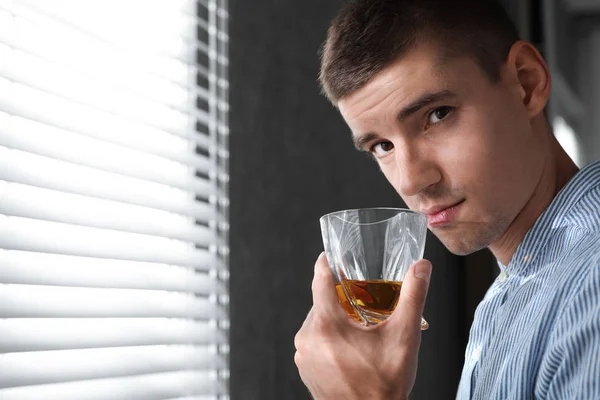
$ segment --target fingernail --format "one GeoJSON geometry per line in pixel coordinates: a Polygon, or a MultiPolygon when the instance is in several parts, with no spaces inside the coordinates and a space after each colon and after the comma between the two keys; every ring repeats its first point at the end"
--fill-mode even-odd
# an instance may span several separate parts
{"type": "Polygon", "coordinates": [[[425,260],[420,262],[415,266],[414,273],[416,278],[422,279],[429,283],[432,270],[432,265],[429,261],[425,260]]]}

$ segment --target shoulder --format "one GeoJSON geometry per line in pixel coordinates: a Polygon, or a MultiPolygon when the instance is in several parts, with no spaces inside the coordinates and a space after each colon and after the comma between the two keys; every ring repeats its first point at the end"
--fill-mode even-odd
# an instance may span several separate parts
{"type": "Polygon", "coordinates": [[[544,255],[548,267],[544,269],[542,273],[545,289],[545,298],[549,297],[555,300],[554,318],[560,320],[564,318],[570,319],[573,313],[580,313],[585,310],[579,304],[584,304],[586,308],[594,307],[600,312],[600,233],[577,227],[570,226],[553,235],[548,244],[548,248],[544,255]]]}
{"type": "Polygon", "coordinates": [[[597,234],[600,234],[600,185],[595,185],[587,188],[584,195],[579,198],[568,211],[565,218],[568,223],[597,234]]]}
{"type": "Polygon", "coordinates": [[[573,247],[567,256],[564,261],[563,269],[565,272],[563,276],[567,276],[570,282],[564,282],[569,288],[569,294],[565,299],[562,316],[570,320],[576,315],[584,313],[596,314],[595,317],[600,317],[600,233],[590,232],[573,247]]]}

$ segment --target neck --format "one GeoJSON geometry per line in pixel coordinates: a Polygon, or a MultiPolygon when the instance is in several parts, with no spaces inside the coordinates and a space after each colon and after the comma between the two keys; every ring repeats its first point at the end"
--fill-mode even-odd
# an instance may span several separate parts
{"type": "Polygon", "coordinates": [[[550,156],[546,160],[542,174],[533,194],[525,206],[513,221],[503,236],[489,246],[489,248],[497,259],[504,265],[508,265],[522,240],[526,234],[559,192],[578,171],[578,168],[565,152],[549,130],[545,134],[548,139],[545,144],[550,148],[550,156]]]}

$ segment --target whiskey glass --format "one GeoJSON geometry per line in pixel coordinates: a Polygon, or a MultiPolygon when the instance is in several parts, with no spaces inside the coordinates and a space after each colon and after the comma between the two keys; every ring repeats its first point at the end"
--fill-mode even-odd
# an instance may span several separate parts
{"type": "MultiPolygon", "coordinates": [[[[407,209],[397,208],[363,208],[361,209],[343,210],[327,214],[320,218],[320,223],[326,257],[335,279],[337,295],[341,306],[353,320],[366,325],[373,325],[383,321],[392,313],[398,301],[403,279],[410,266],[423,257],[427,228],[427,220],[425,215],[407,209]]],[[[429,324],[422,318],[421,329],[426,330],[429,324]]]]}

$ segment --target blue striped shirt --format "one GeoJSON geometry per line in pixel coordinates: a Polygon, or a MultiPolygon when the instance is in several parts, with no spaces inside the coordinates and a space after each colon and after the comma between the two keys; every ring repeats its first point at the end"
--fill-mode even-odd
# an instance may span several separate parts
{"type": "Polygon", "coordinates": [[[501,272],[476,310],[465,357],[465,363],[457,395],[457,399],[600,399],[600,162],[594,162],[578,172],[559,193],[526,235],[507,266],[500,265],[501,272]]]}

